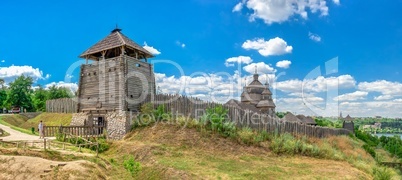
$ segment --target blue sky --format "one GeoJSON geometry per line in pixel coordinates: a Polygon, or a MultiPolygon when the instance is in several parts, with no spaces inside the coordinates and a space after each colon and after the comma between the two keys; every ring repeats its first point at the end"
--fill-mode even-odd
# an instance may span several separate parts
{"type": "Polygon", "coordinates": [[[369,116],[380,115],[390,117],[402,117],[402,81],[401,77],[402,57],[402,22],[401,18],[402,1],[382,1],[314,0],[226,0],[222,1],[208,0],[150,1],[121,1],[114,3],[106,1],[73,1],[1,1],[0,6],[0,77],[9,82],[21,74],[32,76],[38,84],[44,86],[52,84],[76,88],[78,70],[67,73],[69,67],[79,60],[78,55],[95,43],[109,34],[116,24],[123,29],[123,33],[141,45],[146,45],[158,55],[151,60],[169,60],[177,63],[185,74],[180,74],[178,69],[168,64],[155,64],[158,85],[163,93],[176,93],[181,88],[173,84],[186,84],[184,94],[195,96],[208,100],[225,101],[228,97],[238,98],[245,77],[248,83],[257,64],[261,82],[268,76],[274,93],[278,111],[289,111],[299,113],[318,115],[350,114],[354,116],[369,116]],[[329,69],[337,71],[325,72],[325,62],[337,57],[329,69]],[[206,73],[202,77],[194,74],[196,72],[206,73]],[[313,70],[317,67],[322,71],[318,74],[313,70]]]}

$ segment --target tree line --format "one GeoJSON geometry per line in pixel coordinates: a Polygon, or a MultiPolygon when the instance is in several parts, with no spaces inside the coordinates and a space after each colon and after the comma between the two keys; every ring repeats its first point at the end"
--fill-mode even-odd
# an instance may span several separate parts
{"type": "Polygon", "coordinates": [[[392,155],[397,157],[402,160],[402,140],[400,136],[401,135],[396,135],[389,137],[385,136],[381,136],[380,138],[367,132],[356,130],[355,134],[357,138],[361,139],[363,141],[366,143],[363,147],[364,149],[374,157],[376,157],[376,153],[374,149],[381,147],[387,151],[392,155]]]}
{"type": "Polygon", "coordinates": [[[0,108],[1,110],[5,108],[8,110],[14,107],[19,107],[24,109],[28,112],[42,111],[43,113],[46,109],[46,100],[52,99],[65,98],[71,97],[74,95],[68,88],[62,87],[58,87],[54,85],[46,89],[39,85],[38,87],[33,88],[33,78],[26,76],[22,75],[11,82],[6,86],[4,79],[0,79],[0,108]]]}

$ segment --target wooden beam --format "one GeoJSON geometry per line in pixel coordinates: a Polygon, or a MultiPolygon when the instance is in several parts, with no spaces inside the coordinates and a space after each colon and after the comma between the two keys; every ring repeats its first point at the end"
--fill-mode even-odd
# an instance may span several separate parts
{"type": "Polygon", "coordinates": [[[125,53],[125,46],[121,46],[121,55],[124,55],[125,53]]]}
{"type": "Polygon", "coordinates": [[[102,56],[102,60],[105,60],[106,51],[108,50],[105,50],[101,52],[102,56]]]}

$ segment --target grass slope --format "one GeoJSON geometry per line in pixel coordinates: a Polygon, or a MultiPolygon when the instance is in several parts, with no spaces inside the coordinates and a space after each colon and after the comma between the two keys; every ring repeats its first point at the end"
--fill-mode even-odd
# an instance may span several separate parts
{"type": "Polygon", "coordinates": [[[35,128],[35,134],[38,134],[37,129],[38,124],[42,120],[45,126],[52,126],[69,125],[71,121],[72,117],[72,114],[56,113],[41,113],[41,114],[32,119],[28,119],[27,117],[17,114],[11,115],[0,116],[0,123],[7,126],[10,126],[11,128],[24,133],[31,134],[32,134],[31,129],[32,127],[35,128]]]}
{"type": "Polygon", "coordinates": [[[41,114],[32,119],[29,119],[22,124],[18,126],[25,129],[31,129],[29,128],[33,127],[37,128],[38,125],[41,120],[43,121],[44,125],[49,126],[58,126],[62,125],[65,126],[70,125],[71,120],[72,118],[72,114],[58,113],[41,113],[41,114]]]}
{"type": "MultiPolygon", "coordinates": [[[[33,134],[32,133],[30,130],[19,127],[21,124],[25,123],[26,120],[27,119],[22,116],[18,115],[9,115],[5,116],[0,116],[0,124],[2,124],[6,126],[8,126],[12,129],[19,131],[23,133],[29,134],[33,134]]],[[[35,134],[37,134],[36,132],[35,134]]]]}
{"type": "Polygon", "coordinates": [[[132,133],[128,134],[124,140],[113,142],[111,148],[102,155],[102,157],[114,164],[113,173],[110,175],[112,179],[130,179],[131,175],[123,167],[124,161],[130,157],[134,157],[136,161],[141,163],[142,169],[133,176],[140,179],[146,178],[171,179],[169,178],[189,179],[296,179],[373,179],[373,168],[377,168],[374,159],[361,148],[362,142],[357,141],[345,136],[341,137],[334,137],[324,140],[315,139],[316,143],[320,146],[326,146],[330,145],[331,150],[340,157],[323,159],[311,157],[299,156],[278,155],[266,148],[269,144],[262,144],[259,146],[249,146],[242,144],[235,140],[228,138],[223,138],[218,135],[214,134],[201,133],[195,129],[179,128],[175,126],[159,124],[153,127],[137,128],[132,133]]]}
{"type": "MultiPolygon", "coordinates": [[[[398,179],[397,174],[394,170],[378,166],[374,159],[361,148],[364,143],[357,139],[344,136],[321,139],[310,139],[299,141],[290,135],[279,138],[272,136],[268,140],[251,145],[246,145],[244,139],[224,138],[220,135],[209,131],[200,131],[196,128],[182,128],[178,126],[160,123],[152,127],[143,127],[135,129],[122,140],[112,142],[109,150],[101,154],[99,159],[94,159],[95,163],[104,168],[103,170],[109,179],[244,179],[378,179],[375,174],[380,170],[389,171],[398,179]],[[312,153],[302,156],[297,153],[274,153],[273,146],[281,141],[283,150],[290,150],[298,143],[308,143],[305,147],[314,146],[318,148],[309,148],[319,152],[317,157],[312,153]]],[[[13,124],[28,129],[32,126],[36,127],[40,120],[44,121],[46,125],[68,125],[71,120],[71,114],[44,113],[29,121],[18,115],[0,118],[1,123],[13,124]]],[[[244,136],[240,134],[237,138],[244,136]]]]}

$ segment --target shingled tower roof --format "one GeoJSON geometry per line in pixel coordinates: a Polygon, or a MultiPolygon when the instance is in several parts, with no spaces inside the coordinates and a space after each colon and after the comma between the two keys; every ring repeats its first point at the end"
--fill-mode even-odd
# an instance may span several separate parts
{"type": "Polygon", "coordinates": [[[121,29],[116,28],[106,37],[98,42],[82,53],[79,57],[82,58],[95,59],[101,56],[101,52],[104,51],[113,49],[118,48],[124,46],[127,51],[131,51],[132,53],[137,52],[140,58],[150,58],[154,56],[148,51],[123,34],[121,33],[121,29]]]}
{"type": "Polygon", "coordinates": [[[349,114],[343,119],[346,121],[353,121],[354,120],[349,114]]]}

